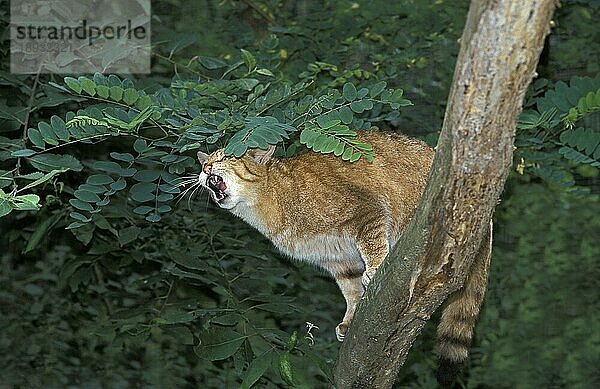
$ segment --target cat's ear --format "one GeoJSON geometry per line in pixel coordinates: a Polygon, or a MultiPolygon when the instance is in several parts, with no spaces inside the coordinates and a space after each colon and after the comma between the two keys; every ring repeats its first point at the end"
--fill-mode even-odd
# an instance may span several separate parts
{"type": "Polygon", "coordinates": [[[254,159],[255,162],[259,164],[266,164],[272,157],[276,147],[275,145],[269,145],[268,149],[267,150],[259,149],[261,148],[252,149],[247,152],[247,155],[254,159]]]}
{"type": "Polygon", "coordinates": [[[198,159],[200,163],[203,163],[208,159],[209,155],[201,151],[198,151],[197,154],[198,159]]]}

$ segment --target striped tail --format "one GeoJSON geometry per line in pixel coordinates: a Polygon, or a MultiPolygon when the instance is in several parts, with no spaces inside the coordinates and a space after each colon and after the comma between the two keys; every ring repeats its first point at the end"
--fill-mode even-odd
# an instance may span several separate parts
{"type": "Polygon", "coordinates": [[[463,365],[468,359],[468,353],[479,311],[484,298],[491,255],[492,226],[490,222],[490,232],[485,235],[478,251],[470,273],[465,282],[464,287],[450,296],[445,304],[437,332],[439,345],[439,361],[437,375],[437,379],[442,388],[448,388],[452,386],[463,365]]]}

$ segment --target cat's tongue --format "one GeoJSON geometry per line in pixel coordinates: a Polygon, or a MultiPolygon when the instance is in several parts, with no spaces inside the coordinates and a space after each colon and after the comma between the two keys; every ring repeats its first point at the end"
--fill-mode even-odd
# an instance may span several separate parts
{"type": "Polygon", "coordinates": [[[211,175],[209,178],[209,186],[221,192],[226,192],[224,191],[228,188],[227,187],[225,183],[221,177],[216,175],[211,175]]]}

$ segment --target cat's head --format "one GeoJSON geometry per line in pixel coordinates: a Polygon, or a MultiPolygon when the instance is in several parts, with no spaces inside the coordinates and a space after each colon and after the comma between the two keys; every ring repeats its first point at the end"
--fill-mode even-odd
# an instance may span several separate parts
{"type": "Polygon", "coordinates": [[[208,189],[210,197],[222,208],[229,209],[233,208],[239,203],[244,201],[248,202],[256,197],[256,183],[263,178],[266,172],[265,166],[272,157],[275,147],[271,146],[268,150],[256,149],[248,150],[244,156],[240,158],[225,156],[223,149],[218,150],[209,155],[199,151],[197,155],[202,167],[199,177],[200,184],[208,189]]]}

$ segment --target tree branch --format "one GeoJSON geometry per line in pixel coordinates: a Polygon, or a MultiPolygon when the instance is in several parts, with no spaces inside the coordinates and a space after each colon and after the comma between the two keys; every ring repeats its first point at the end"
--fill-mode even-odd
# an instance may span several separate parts
{"type": "Polygon", "coordinates": [[[513,142],[517,117],[521,110],[523,96],[533,76],[555,5],[553,0],[526,0],[519,2],[508,0],[472,1],[463,35],[445,118],[428,184],[416,214],[400,241],[376,274],[358,309],[340,352],[335,371],[336,388],[390,388],[415,339],[430,316],[449,295],[461,288],[480,248],[512,163],[513,142]]]}

